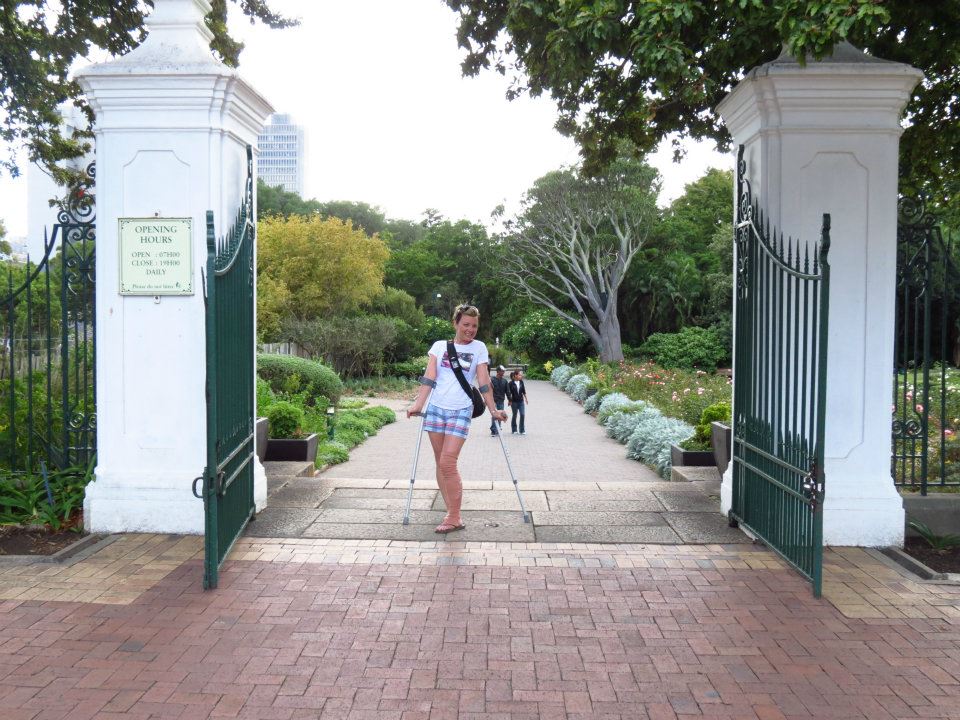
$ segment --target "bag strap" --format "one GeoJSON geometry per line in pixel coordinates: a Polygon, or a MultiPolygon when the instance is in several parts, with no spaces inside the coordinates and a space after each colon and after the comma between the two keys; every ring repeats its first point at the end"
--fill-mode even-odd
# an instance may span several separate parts
{"type": "Polygon", "coordinates": [[[469,385],[466,380],[455,349],[453,341],[447,341],[447,349],[448,359],[452,369],[462,389],[472,401],[473,395],[469,385]]]}

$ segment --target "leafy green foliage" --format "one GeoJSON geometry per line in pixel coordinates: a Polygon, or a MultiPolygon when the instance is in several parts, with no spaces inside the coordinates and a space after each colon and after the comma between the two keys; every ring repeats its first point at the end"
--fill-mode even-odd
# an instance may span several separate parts
{"type": "Polygon", "coordinates": [[[951,548],[960,546],[960,535],[954,534],[939,535],[925,524],[919,521],[913,520],[909,522],[909,527],[916,531],[929,545],[932,549],[939,550],[946,550],[951,548]]]}
{"type": "Polygon", "coordinates": [[[415,379],[423,376],[426,370],[427,362],[427,356],[412,359],[411,360],[394,362],[389,367],[390,375],[401,378],[410,378],[415,379]]]}
{"type": "Polygon", "coordinates": [[[450,319],[433,316],[427,316],[420,328],[421,334],[421,341],[424,346],[424,350],[428,349],[432,344],[438,340],[454,339],[454,329],[450,319]]]}
{"type": "MultiPolygon", "coordinates": [[[[0,17],[0,114],[3,118],[0,139],[10,146],[10,154],[0,165],[15,176],[20,173],[13,156],[19,146],[25,146],[30,161],[40,162],[60,182],[66,184],[71,172],[57,162],[80,155],[88,149],[89,131],[66,136],[60,124],[59,106],[66,102],[78,107],[92,122],[93,115],[76,82],[69,77],[78,59],[102,54],[121,55],[139,45],[144,38],[144,18],[149,5],[139,0],[73,0],[67,3],[50,3],[39,0],[13,0],[4,4],[0,17]]],[[[236,66],[243,45],[232,39],[227,32],[227,0],[213,0],[205,22],[214,35],[210,47],[227,65],[236,66]]],[[[231,0],[249,17],[276,28],[286,27],[296,23],[270,11],[268,0],[231,0]]]]}
{"type": "Polygon", "coordinates": [[[281,400],[272,404],[266,411],[269,422],[269,430],[271,438],[294,439],[305,436],[303,429],[304,419],[304,410],[291,402],[281,400]]]}
{"type": "Polygon", "coordinates": [[[686,327],[676,333],[658,333],[651,335],[640,348],[642,354],[653,359],[657,364],[670,368],[702,369],[712,371],[729,358],[729,350],[712,330],[698,327],[686,327]]]}
{"type": "Polygon", "coordinates": [[[733,181],[731,172],[711,169],[699,179],[687,185],[684,193],[672,203],[631,265],[620,298],[619,314],[625,337],[632,343],[640,343],[652,333],[675,331],[686,325],[708,325],[731,317],[733,232],[730,220],[732,211],[733,181]]]}
{"type": "Polygon", "coordinates": [[[339,464],[345,462],[349,459],[349,448],[341,442],[335,440],[329,442],[321,443],[318,447],[316,461],[317,467],[339,464]]]}
{"type": "Polygon", "coordinates": [[[541,360],[569,353],[580,353],[584,351],[588,342],[587,336],[570,322],[545,309],[538,309],[525,315],[520,321],[508,329],[503,338],[504,344],[518,352],[526,352],[535,360],[541,360]]]}
{"type": "Polygon", "coordinates": [[[696,426],[693,438],[684,444],[684,448],[694,450],[712,450],[712,422],[719,422],[727,424],[731,423],[731,403],[727,401],[722,401],[708,406],[704,409],[696,426]]]}
{"type": "Polygon", "coordinates": [[[469,76],[489,67],[515,76],[507,96],[550,94],[559,108],[558,130],[575,138],[592,169],[617,157],[619,139],[628,138],[645,154],[669,136],[676,147],[685,136],[714,139],[725,150],[730,138],[713,109],[749,69],[778,57],[783,46],[800,59],[827,55],[838,40],[847,39],[878,57],[910,64],[924,71],[925,79],[914,91],[906,110],[909,122],[901,141],[902,188],[925,186],[940,202],[956,196],[960,179],[960,123],[956,122],[960,100],[960,79],[955,68],[960,38],[960,3],[905,0],[778,0],[733,0],[624,3],[619,0],[559,3],[551,0],[446,0],[459,15],[458,41],[468,52],[461,69],[469,76]]]}
{"type": "Polygon", "coordinates": [[[320,398],[324,398],[330,403],[336,404],[343,392],[343,383],[333,370],[319,362],[293,356],[264,354],[259,354],[257,358],[257,368],[258,376],[267,382],[274,393],[306,393],[306,405],[316,405],[320,398]]]}
{"type": "Polygon", "coordinates": [[[57,532],[65,527],[80,529],[81,511],[86,487],[93,478],[95,458],[85,467],[74,467],[46,473],[18,474],[6,473],[0,474],[0,525],[44,525],[57,532]]]}

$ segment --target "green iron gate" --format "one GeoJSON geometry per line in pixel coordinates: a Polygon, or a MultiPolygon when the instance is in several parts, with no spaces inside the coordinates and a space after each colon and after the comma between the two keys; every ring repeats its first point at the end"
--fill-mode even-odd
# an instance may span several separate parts
{"type": "Polygon", "coordinates": [[[899,204],[897,236],[897,298],[895,334],[892,471],[896,485],[917,490],[925,495],[929,486],[960,486],[960,420],[957,416],[957,392],[950,386],[956,384],[960,371],[950,366],[960,364],[960,271],[952,255],[955,250],[949,238],[945,237],[935,214],[928,212],[922,199],[902,198],[899,204]]]}
{"type": "Polygon", "coordinates": [[[219,569],[235,541],[254,514],[254,402],[255,384],[254,273],[255,219],[253,215],[253,176],[252,149],[247,147],[247,177],[241,206],[232,229],[218,243],[215,237],[212,210],[207,213],[207,260],[204,284],[206,311],[207,464],[202,479],[205,510],[205,561],[204,588],[217,587],[219,569]]]}
{"type": "Polygon", "coordinates": [[[94,199],[95,167],[92,163],[58,206],[57,219],[50,234],[44,234],[44,254],[38,262],[5,261],[7,293],[0,300],[0,392],[0,469],[18,473],[41,473],[44,466],[62,470],[88,468],[96,452],[95,328],[95,206],[94,199]]]}
{"type": "Polygon", "coordinates": [[[820,596],[822,572],[822,505],[824,494],[823,462],[829,271],[828,262],[830,215],[824,215],[821,240],[813,247],[772,231],[752,197],[741,145],[738,156],[738,201],[735,233],[736,259],[733,449],[733,501],[730,513],[732,525],[739,523],[771,547],[812,583],[814,595],[820,596]]]}

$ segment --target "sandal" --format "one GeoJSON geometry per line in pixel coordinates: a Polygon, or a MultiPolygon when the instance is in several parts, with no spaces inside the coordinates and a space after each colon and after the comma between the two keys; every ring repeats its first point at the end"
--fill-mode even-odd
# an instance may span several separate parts
{"type": "Polygon", "coordinates": [[[447,534],[459,530],[465,529],[465,524],[454,524],[445,520],[435,529],[435,533],[440,534],[447,534]]]}

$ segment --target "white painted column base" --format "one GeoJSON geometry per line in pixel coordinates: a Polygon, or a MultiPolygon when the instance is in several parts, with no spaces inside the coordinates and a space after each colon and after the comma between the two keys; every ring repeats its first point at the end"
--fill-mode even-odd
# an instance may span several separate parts
{"type": "Polygon", "coordinates": [[[267,478],[264,467],[258,457],[254,456],[254,496],[255,510],[259,513],[267,507],[267,499],[268,491],[267,478]]]}
{"type": "Polygon", "coordinates": [[[830,546],[903,547],[905,524],[905,513],[902,499],[895,487],[892,478],[884,477],[878,481],[859,483],[842,482],[844,476],[841,470],[831,473],[831,462],[827,457],[825,469],[826,487],[824,507],[823,534],[824,544],[830,546]],[[837,478],[832,484],[830,477],[837,478]]]}
{"type": "Polygon", "coordinates": [[[731,460],[723,474],[720,491],[721,512],[726,516],[732,508],[732,502],[733,484],[732,469],[733,465],[731,460]]]}
{"type": "MultiPolygon", "coordinates": [[[[91,533],[150,532],[185,534],[204,534],[204,508],[202,500],[194,497],[190,487],[171,487],[169,474],[146,473],[140,474],[125,473],[121,476],[114,474],[105,474],[98,468],[95,475],[95,480],[87,486],[84,504],[84,527],[91,533]]],[[[184,470],[181,476],[190,474],[184,470]]]]}

